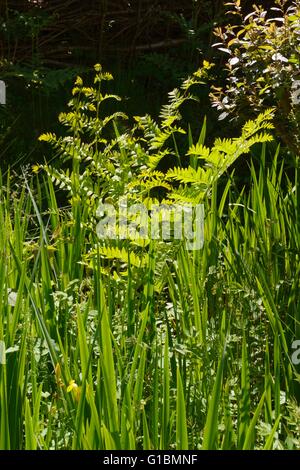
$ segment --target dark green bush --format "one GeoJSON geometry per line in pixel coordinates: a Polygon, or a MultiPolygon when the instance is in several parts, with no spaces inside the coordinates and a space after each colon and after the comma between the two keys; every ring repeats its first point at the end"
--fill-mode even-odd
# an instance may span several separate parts
{"type": "Polygon", "coordinates": [[[299,135],[300,113],[299,101],[300,47],[300,2],[297,0],[291,3],[284,0],[275,1],[274,6],[267,10],[260,6],[253,5],[253,11],[244,17],[242,13],[240,0],[228,4],[231,8],[228,13],[233,19],[233,23],[227,25],[223,28],[218,27],[215,31],[218,41],[214,46],[227,55],[226,69],[227,73],[226,87],[213,87],[211,95],[213,104],[220,113],[219,119],[221,120],[229,116],[234,120],[244,120],[256,115],[271,106],[276,108],[274,123],[278,134],[287,147],[298,155],[300,147],[299,135]]]}

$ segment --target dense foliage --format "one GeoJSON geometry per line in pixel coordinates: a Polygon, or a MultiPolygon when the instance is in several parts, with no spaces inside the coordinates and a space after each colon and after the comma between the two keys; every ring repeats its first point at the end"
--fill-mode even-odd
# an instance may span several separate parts
{"type": "MultiPolygon", "coordinates": [[[[59,92],[53,107],[58,115],[57,123],[37,122],[38,147],[43,157],[30,166],[19,165],[27,146],[15,127],[7,126],[14,116],[9,105],[3,109],[1,152],[6,152],[7,136],[12,135],[22,150],[0,178],[0,449],[71,449],[75,450],[140,449],[300,449],[300,297],[300,197],[298,103],[292,86],[298,74],[299,1],[272,3],[270,12],[256,6],[251,13],[242,9],[239,0],[228,6],[236,13],[233,25],[226,24],[223,16],[216,31],[228,56],[225,72],[212,51],[169,94],[166,102],[155,115],[144,113],[145,102],[132,113],[129,104],[116,93],[123,74],[114,83],[112,74],[98,63],[87,75],[77,67],[65,71],[65,80],[75,79],[66,106],[59,92]],[[187,213],[202,205],[203,244],[191,246],[189,235],[174,238],[176,215],[166,239],[121,232],[109,238],[100,237],[107,205],[123,208],[125,199],[129,223],[141,228],[142,218],[130,209],[144,205],[147,223],[153,207],[161,206],[161,224],[166,221],[169,208],[176,207],[187,213]],[[212,100],[226,125],[212,128],[213,112],[207,116],[209,88],[212,100]],[[240,185],[241,163],[247,184],[240,185]],[[283,118],[290,124],[282,129],[283,118]]],[[[59,10],[58,2],[15,2],[5,13],[24,26],[24,38],[48,38],[50,3],[59,10]],[[32,19],[32,12],[39,16],[38,35],[32,19]]],[[[191,17],[199,31],[200,10],[209,2],[166,2],[163,17],[178,17],[193,40],[191,17]]],[[[62,72],[43,68],[39,62],[33,75],[20,74],[35,97],[48,73],[60,82],[62,72]]],[[[18,90],[18,60],[4,64],[9,90],[18,90]]],[[[126,15],[152,13],[149,1],[126,4],[126,15]]],[[[115,2],[116,13],[106,14],[101,28],[105,32],[109,21],[121,22],[121,2],[115,2]]],[[[142,38],[128,27],[123,29],[138,50],[142,38]]],[[[74,30],[68,26],[62,34],[64,46],[72,44],[74,30]]],[[[73,14],[84,9],[83,2],[70,0],[63,3],[74,6],[73,14]]],[[[16,39],[13,23],[3,23],[8,37],[16,39]]],[[[145,62],[162,65],[161,56],[147,55],[145,62]]],[[[138,16],[143,34],[147,37],[146,17],[138,16]]],[[[109,4],[90,0],[90,10],[109,4]]],[[[158,29],[153,41],[165,41],[158,29]]],[[[121,47],[111,25],[115,48],[121,47]]],[[[191,219],[193,229],[199,228],[199,218],[191,219]]],[[[13,42],[16,58],[21,51],[13,42]]],[[[87,50],[96,54],[94,42],[87,50]]]]}
{"type": "Polygon", "coordinates": [[[291,6],[286,0],[277,1],[277,5],[267,10],[262,7],[255,6],[252,12],[243,17],[239,0],[232,4],[233,10],[227,12],[234,17],[234,23],[223,28],[216,28],[215,33],[219,40],[214,46],[229,56],[226,66],[228,72],[226,88],[215,87],[212,94],[213,104],[221,111],[220,120],[231,114],[237,120],[242,120],[259,112],[265,108],[276,105],[276,113],[274,121],[278,134],[287,146],[296,153],[299,153],[299,91],[300,87],[299,76],[300,58],[299,53],[300,31],[300,1],[293,2],[291,6]]]}

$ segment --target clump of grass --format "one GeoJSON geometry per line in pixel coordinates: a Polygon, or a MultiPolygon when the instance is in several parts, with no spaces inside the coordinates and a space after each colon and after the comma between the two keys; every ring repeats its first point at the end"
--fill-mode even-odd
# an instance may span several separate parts
{"type": "Polygon", "coordinates": [[[183,242],[164,266],[164,283],[156,283],[160,259],[157,243],[151,243],[147,265],[142,268],[145,284],[141,290],[140,281],[141,272],[128,265],[127,276],[107,276],[106,261],[98,249],[88,267],[84,261],[94,241],[83,231],[88,221],[85,207],[78,207],[75,217],[70,207],[60,208],[51,178],[24,175],[12,199],[11,177],[1,182],[0,199],[0,449],[247,449],[298,448],[300,436],[295,419],[299,394],[297,366],[291,363],[291,344],[299,335],[299,278],[298,169],[293,180],[286,178],[278,162],[279,148],[270,169],[266,169],[264,148],[259,171],[250,170],[251,185],[249,190],[237,191],[231,178],[223,188],[216,183],[210,200],[205,201],[205,242],[201,251],[188,251],[183,242]]]}

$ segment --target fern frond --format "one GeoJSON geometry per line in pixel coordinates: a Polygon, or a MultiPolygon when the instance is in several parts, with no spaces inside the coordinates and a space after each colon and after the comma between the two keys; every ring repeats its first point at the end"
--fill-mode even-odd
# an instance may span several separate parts
{"type": "Polygon", "coordinates": [[[44,133],[39,136],[38,140],[42,142],[55,143],[57,142],[57,138],[55,134],[50,132],[48,133],[44,133]]]}
{"type": "Polygon", "coordinates": [[[102,122],[104,127],[110,122],[114,120],[116,120],[120,118],[126,120],[128,119],[128,117],[125,113],[121,112],[116,112],[111,115],[104,118],[102,122]]]}
{"type": "Polygon", "coordinates": [[[64,171],[62,169],[58,170],[49,165],[41,165],[41,169],[42,167],[47,173],[50,177],[53,183],[61,189],[64,189],[68,191],[72,194],[72,182],[70,177],[68,173],[68,170],[64,171]]]}
{"type": "Polygon", "coordinates": [[[186,155],[189,156],[197,156],[198,158],[202,158],[206,159],[209,155],[210,153],[210,149],[201,144],[197,143],[197,144],[191,146],[188,151],[186,155]]]}
{"type": "Polygon", "coordinates": [[[122,99],[119,95],[113,94],[106,94],[104,95],[100,94],[100,99],[101,103],[107,100],[112,99],[116,101],[122,101],[122,99]]]}
{"type": "Polygon", "coordinates": [[[170,155],[171,151],[168,149],[164,149],[166,150],[160,151],[158,152],[153,155],[149,155],[147,159],[147,165],[150,170],[154,170],[165,156],[170,155]]]}
{"type": "Polygon", "coordinates": [[[148,258],[148,254],[137,254],[133,251],[128,251],[125,247],[121,248],[108,246],[101,246],[99,249],[100,255],[108,259],[113,259],[121,261],[127,264],[129,260],[131,266],[135,267],[140,268],[147,266],[149,257],[148,258]]]}
{"type": "Polygon", "coordinates": [[[166,175],[166,179],[172,179],[184,184],[190,183],[199,185],[200,184],[204,189],[208,187],[209,181],[207,173],[204,169],[200,168],[196,170],[190,166],[188,168],[184,168],[176,167],[173,169],[168,171],[166,175]]]}
{"type": "Polygon", "coordinates": [[[170,200],[174,203],[185,205],[193,205],[198,204],[202,202],[204,198],[208,194],[207,190],[203,191],[199,190],[197,187],[193,186],[187,187],[183,185],[177,189],[173,189],[173,190],[168,196],[170,200]]]}

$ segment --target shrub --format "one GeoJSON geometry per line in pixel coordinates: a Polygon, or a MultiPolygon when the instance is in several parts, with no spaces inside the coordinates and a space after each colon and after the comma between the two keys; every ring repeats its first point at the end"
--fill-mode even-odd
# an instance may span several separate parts
{"type": "Polygon", "coordinates": [[[298,0],[288,7],[286,0],[276,0],[275,5],[267,11],[261,6],[253,5],[253,11],[244,17],[241,12],[240,0],[235,0],[228,5],[232,8],[228,13],[234,16],[234,24],[229,24],[223,28],[215,28],[215,34],[219,40],[214,46],[229,56],[226,64],[227,78],[227,83],[225,87],[213,87],[211,95],[213,104],[220,113],[219,119],[221,120],[229,116],[234,120],[245,120],[271,106],[275,105],[276,109],[274,124],[278,134],[287,147],[297,154],[299,153],[300,110],[299,103],[299,84],[298,80],[300,69],[300,4],[298,0]]]}

